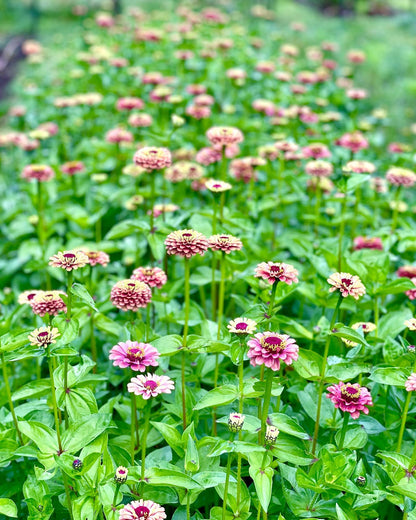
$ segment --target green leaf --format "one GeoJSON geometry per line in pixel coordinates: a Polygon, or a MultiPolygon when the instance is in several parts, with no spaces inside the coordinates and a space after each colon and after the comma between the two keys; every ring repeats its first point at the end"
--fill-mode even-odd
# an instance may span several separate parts
{"type": "Polygon", "coordinates": [[[13,501],[11,499],[7,498],[0,498],[0,514],[10,517],[17,518],[17,507],[13,501]]]}
{"type": "Polygon", "coordinates": [[[19,428],[22,433],[28,437],[34,442],[41,452],[48,454],[56,453],[58,450],[58,444],[57,439],[56,432],[46,425],[36,421],[21,421],[19,424],[19,428]]]}
{"type": "Polygon", "coordinates": [[[152,345],[158,350],[161,356],[167,356],[172,355],[178,352],[182,349],[182,337],[178,335],[168,335],[159,338],[153,341],[152,340],[152,345]]]}
{"type": "Polygon", "coordinates": [[[222,386],[215,388],[204,395],[194,407],[194,410],[199,410],[201,409],[229,404],[238,398],[238,389],[233,385],[227,384],[222,386]]]}
{"type": "MultiPolygon", "coordinates": [[[[364,429],[359,426],[353,426],[348,428],[345,435],[345,439],[343,444],[343,448],[356,449],[361,449],[367,444],[368,440],[368,436],[364,429]]],[[[340,440],[341,435],[341,431],[338,431],[335,438],[338,445],[340,440]]]]}
{"type": "Polygon", "coordinates": [[[12,397],[14,402],[23,399],[34,398],[42,396],[48,394],[51,389],[50,379],[41,379],[39,380],[35,380],[28,383],[23,386],[18,390],[14,392],[12,397]]]}
{"type": "Polygon", "coordinates": [[[363,335],[358,331],[346,326],[341,323],[337,323],[332,331],[329,332],[330,335],[347,339],[356,343],[368,346],[368,344],[363,335]]]}
{"type": "Polygon", "coordinates": [[[348,178],[347,182],[346,187],[347,192],[351,192],[353,191],[359,186],[364,183],[368,181],[370,177],[369,175],[361,174],[351,174],[348,178]]]}
{"type": "Polygon", "coordinates": [[[400,278],[382,285],[374,294],[377,295],[383,295],[403,293],[404,292],[411,289],[414,289],[415,286],[412,281],[408,278],[400,278]]]}
{"type": "Polygon", "coordinates": [[[112,227],[105,237],[106,240],[110,240],[122,238],[136,233],[139,231],[148,231],[150,227],[148,223],[145,221],[124,220],[112,227]]]}
{"type": "Polygon", "coordinates": [[[397,367],[376,367],[373,371],[369,377],[369,379],[378,383],[400,387],[404,389],[407,378],[403,370],[397,367]]]}
{"type": "Polygon", "coordinates": [[[391,311],[386,314],[380,319],[377,334],[378,337],[385,340],[388,336],[393,338],[406,328],[403,322],[412,318],[412,313],[410,309],[407,308],[402,310],[396,311],[391,311]]]}
{"type": "Polygon", "coordinates": [[[305,440],[309,439],[309,436],[298,423],[296,420],[284,414],[280,413],[274,413],[269,416],[272,425],[278,427],[279,431],[305,440]]]}
{"type": "Polygon", "coordinates": [[[105,431],[111,427],[111,414],[100,414],[98,413],[87,416],[80,420],[71,424],[68,430],[66,430],[62,436],[62,445],[65,450],[71,453],[75,453],[86,446],[105,431]]]}
{"type": "Polygon", "coordinates": [[[272,493],[273,477],[273,469],[269,467],[262,469],[261,468],[257,469],[250,467],[249,469],[249,473],[254,483],[256,491],[258,497],[263,510],[267,512],[270,502],[272,493]]]}
{"type": "Polygon", "coordinates": [[[4,352],[8,352],[19,348],[29,343],[28,334],[34,330],[32,329],[27,329],[27,330],[14,333],[8,333],[2,336],[0,340],[0,351],[4,352]]]}
{"type": "Polygon", "coordinates": [[[407,481],[407,479],[402,479],[399,483],[398,485],[391,486],[387,486],[387,490],[388,489],[393,492],[398,493],[409,498],[414,501],[416,501],[416,483],[407,481]]]}
{"type": "Polygon", "coordinates": [[[190,434],[188,436],[187,446],[185,456],[185,470],[190,472],[195,473],[199,470],[200,465],[199,460],[199,456],[198,451],[195,444],[195,442],[190,434]]]}
{"type": "Polygon", "coordinates": [[[92,297],[85,286],[81,284],[77,283],[72,284],[71,292],[76,296],[89,306],[89,307],[98,312],[98,310],[95,305],[95,303],[92,297]]]}
{"type": "Polygon", "coordinates": [[[147,475],[148,483],[151,485],[161,485],[177,487],[188,489],[199,489],[200,487],[198,483],[194,481],[191,477],[179,471],[172,469],[173,467],[168,469],[153,468],[149,469],[147,475]]]}
{"type": "Polygon", "coordinates": [[[159,422],[155,422],[151,421],[151,424],[158,430],[169,445],[178,455],[178,456],[182,458],[185,452],[183,448],[183,444],[181,435],[175,427],[171,425],[165,423],[159,422]]]}
{"type": "Polygon", "coordinates": [[[293,364],[294,368],[299,375],[304,378],[310,380],[315,380],[319,379],[321,367],[323,362],[323,358],[317,353],[313,351],[300,349],[299,354],[298,360],[293,364]]]}
{"type": "Polygon", "coordinates": [[[124,329],[120,324],[106,316],[102,314],[97,314],[94,318],[94,323],[96,328],[102,331],[112,335],[118,338],[120,337],[124,329]]]}

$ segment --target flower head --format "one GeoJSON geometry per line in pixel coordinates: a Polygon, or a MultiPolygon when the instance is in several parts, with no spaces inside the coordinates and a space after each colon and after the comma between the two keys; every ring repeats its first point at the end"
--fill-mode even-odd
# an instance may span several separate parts
{"type": "Polygon", "coordinates": [[[122,280],[116,283],[111,290],[111,300],[114,306],[125,311],[130,310],[136,311],[142,307],[146,307],[151,300],[152,295],[150,287],[145,283],[137,280],[128,279],[122,280]]]}
{"type": "Polygon", "coordinates": [[[411,319],[404,321],[404,325],[411,331],[416,330],[416,318],[411,318],[411,319]]]}
{"type": "Polygon", "coordinates": [[[220,234],[209,237],[209,246],[212,250],[217,251],[221,251],[228,254],[232,251],[239,250],[243,247],[241,240],[231,235],[221,235],[220,234]]]}
{"type": "Polygon", "coordinates": [[[275,282],[280,281],[286,283],[290,285],[293,283],[298,283],[298,272],[292,265],[284,263],[275,263],[270,261],[258,264],[255,270],[255,277],[258,277],[268,281],[270,284],[274,284],[275,282]]]}
{"type": "Polygon", "coordinates": [[[98,265],[97,264],[101,265],[105,267],[107,266],[110,260],[109,256],[107,253],[100,251],[84,251],[85,255],[88,257],[88,261],[89,265],[94,266],[98,265]]]}
{"type": "Polygon", "coordinates": [[[45,182],[51,180],[55,175],[54,170],[49,166],[41,164],[33,164],[25,167],[22,172],[21,177],[27,180],[35,179],[41,182],[45,182]]]}
{"type": "Polygon", "coordinates": [[[166,250],[168,255],[176,255],[189,258],[197,254],[203,256],[209,247],[208,239],[200,232],[190,229],[185,229],[183,230],[178,230],[173,232],[168,235],[165,241],[166,250]]]}
{"type": "Polygon", "coordinates": [[[227,326],[230,333],[241,335],[245,335],[252,334],[256,329],[257,324],[254,320],[247,318],[241,317],[230,321],[227,326]]]}
{"type": "Polygon", "coordinates": [[[250,360],[251,365],[255,366],[263,364],[275,371],[279,370],[281,361],[287,365],[291,365],[293,361],[297,360],[299,348],[294,339],[287,335],[268,331],[256,334],[254,338],[250,339],[246,344],[250,347],[247,355],[250,360]]]}
{"type": "Polygon", "coordinates": [[[164,520],[166,517],[165,509],[158,504],[150,500],[146,500],[140,499],[140,500],[131,502],[123,507],[119,512],[119,520],[164,520]]]}
{"type": "Polygon", "coordinates": [[[132,378],[130,382],[127,386],[128,391],[136,395],[140,395],[146,400],[152,397],[155,397],[160,394],[165,393],[170,394],[174,387],[174,382],[168,376],[152,374],[149,373],[145,375],[140,375],[132,378]]]}
{"type": "Polygon", "coordinates": [[[166,148],[149,147],[145,147],[140,149],[135,153],[134,158],[134,162],[139,166],[148,170],[157,170],[165,168],[171,166],[172,159],[170,151],[166,148]]]}
{"type": "Polygon", "coordinates": [[[241,431],[242,428],[244,423],[245,417],[244,415],[237,413],[231,413],[229,416],[228,422],[228,426],[230,431],[235,433],[241,431]]]}
{"type": "Polygon", "coordinates": [[[359,236],[354,239],[353,249],[355,250],[355,251],[363,249],[368,249],[383,250],[383,245],[381,239],[378,237],[365,237],[359,236]]]}
{"type": "Polygon", "coordinates": [[[405,265],[398,268],[397,272],[397,276],[401,277],[414,278],[416,277],[416,266],[410,265],[405,265]]]}
{"type": "Polygon", "coordinates": [[[367,415],[369,412],[367,406],[373,406],[371,395],[368,389],[364,387],[362,387],[357,383],[353,384],[340,382],[337,384],[329,387],[327,397],[334,403],[335,407],[349,413],[353,419],[357,419],[360,415],[360,411],[367,415]]]}
{"type": "Polygon", "coordinates": [[[134,371],[144,372],[148,366],[158,366],[158,362],[157,360],[160,355],[156,348],[147,343],[140,343],[136,341],[128,341],[124,342],[120,342],[111,349],[110,352],[109,359],[113,361],[113,365],[122,368],[130,367],[134,371]]]}
{"type": "Polygon", "coordinates": [[[416,373],[412,373],[408,378],[405,383],[405,387],[408,392],[416,390],[416,373]]]}
{"type": "Polygon", "coordinates": [[[329,292],[333,292],[339,290],[344,298],[350,295],[357,299],[365,294],[366,290],[359,277],[348,273],[336,272],[327,279],[328,283],[332,285],[329,292]]]}
{"type": "Polygon", "coordinates": [[[416,298],[416,277],[412,277],[414,278],[410,278],[413,283],[415,286],[415,288],[405,291],[405,293],[408,297],[411,300],[415,300],[416,298]]]}
{"type": "Polygon", "coordinates": [[[374,173],[376,169],[375,165],[372,163],[368,161],[360,160],[352,160],[354,161],[350,161],[343,167],[343,171],[347,173],[374,173]]]}
{"type": "Polygon", "coordinates": [[[226,146],[232,144],[236,144],[242,142],[244,139],[242,132],[238,129],[234,127],[216,126],[210,128],[206,133],[207,138],[213,145],[217,145],[226,146]]]}
{"type": "Polygon", "coordinates": [[[84,163],[81,161],[71,161],[63,164],[60,169],[64,173],[70,176],[72,176],[76,174],[76,173],[80,173],[84,171],[85,167],[84,163]]]}
{"type": "Polygon", "coordinates": [[[408,169],[399,167],[391,167],[387,172],[386,177],[387,181],[394,185],[399,186],[412,187],[416,182],[416,173],[408,169]]]}
{"type": "Polygon", "coordinates": [[[157,267],[139,267],[134,270],[131,276],[131,279],[138,280],[147,283],[151,287],[161,288],[167,281],[167,277],[164,271],[157,267]]]}
{"type": "Polygon", "coordinates": [[[305,169],[306,173],[313,176],[322,177],[329,177],[333,172],[333,165],[327,161],[319,160],[313,160],[315,161],[310,161],[306,164],[305,169]]]}
{"type": "Polygon", "coordinates": [[[122,466],[119,466],[116,470],[114,477],[115,482],[121,484],[125,482],[126,482],[128,475],[128,469],[122,466]]]}
{"type": "Polygon", "coordinates": [[[116,128],[112,129],[107,132],[105,138],[107,142],[114,143],[119,143],[123,142],[132,143],[134,139],[132,133],[122,128],[116,128]]]}
{"type": "Polygon", "coordinates": [[[64,302],[61,297],[61,295],[67,296],[61,291],[38,291],[37,293],[31,301],[30,304],[34,313],[42,317],[46,314],[52,315],[56,315],[60,312],[67,312],[67,308],[64,302]]]}
{"type": "Polygon", "coordinates": [[[52,344],[56,343],[56,338],[60,336],[59,330],[57,328],[48,326],[49,327],[41,327],[32,331],[28,336],[29,341],[32,346],[37,346],[45,348],[52,344]]]}
{"type": "Polygon", "coordinates": [[[68,271],[76,270],[83,267],[90,262],[89,261],[88,257],[85,253],[81,251],[74,251],[69,251],[59,252],[51,257],[49,261],[49,265],[53,267],[58,267],[68,271]]]}
{"type": "Polygon", "coordinates": [[[265,440],[265,444],[269,445],[273,444],[276,440],[280,432],[277,427],[270,425],[266,425],[265,440]]]}
{"type": "Polygon", "coordinates": [[[43,292],[44,291],[36,290],[27,290],[20,294],[18,298],[18,302],[20,305],[27,304],[31,304],[34,297],[39,293],[43,292]]]}
{"type": "Polygon", "coordinates": [[[232,185],[226,182],[218,180],[212,179],[208,179],[205,183],[205,187],[210,191],[215,193],[219,193],[230,190],[232,187],[232,185]]]}

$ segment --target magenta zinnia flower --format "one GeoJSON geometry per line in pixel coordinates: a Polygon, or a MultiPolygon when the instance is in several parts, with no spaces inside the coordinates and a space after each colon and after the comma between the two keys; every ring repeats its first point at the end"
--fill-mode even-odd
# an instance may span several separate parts
{"type": "Polygon", "coordinates": [[[373,406],[372,398],[368,389],[360,386],[357,382],[355,384],[339,382],[338,384],[329,387],[327,396],[334,404],[335,408],[338,408],[345,412],[349,412],[353,419],[357,419],[360,415],[360,411],[367,415],[369,412],[367,406],[373,406]]]}
{"type": "Polygon", "coordinates": [[[332,292],[339,290],[344,298],[350,295],[357,299],[365,294],[366,290],[359,277],[348,273],[336,272],[330,276],[326,281],[333,286],[329,289],[331,293],[332,292]]]}
{"type": "Polygon", "coordinates": [[[151,300],[152,295],[150,287],[145,283],[137,280],[128,279],[122,280],[116,283],[111,290],[111,300],[113,305],[125,311],[130,310],[136,311],[142,307],[146,307],[151,300]]]}
{"type": "Polygon", "coordinates": [[[354,239],[353,250],[370,249],[383,250],[383,245],[381,239],[378,237],[365,237],[359,236],[354,239]]]}
{"type": "Polygon", "coordinates": [[[131,502],[123,507],[119,512],[119,520],[164,520],[166,517],[165,509],[158,504],[150,500],[146,500],[140,499],[140,500],[131,502]]]}
{"type": "Polygon", "coordinates": [[[128,391],[137,395],[141,395],[145,400],[163,393],[168,393],[169,395],[174,388],[174,382],[168,376],[152,374],[149,373],[145,375],[140,375],[132,378],[130,382],[127,386],[128,391]]]}
{"type": "Polygon", "coordinates": [[[284,282],[290,285],[293,283],[298,283],[298,272],[292,265],[284,263],[275,263],[270,261],[258,264],[255,270],[255,277],[258,277],[268,281],[271,285],[278,281],[284,282]]]}
{"type": "Polygon", "coordinates": [[[131,276],[131,279],[138,280],[147,283],[151,287],[161,288],[167,281],[167,277],[164,271],[157,267],[139,267],[134,270],[131,276]]]}
{"type": "Polygon", "coordinates": [[[408,378],[405,383],[405,387],[408,392],[416,390],[416,373],[412,373],[408,378]]]}
{"type": "Polygon", "coordinates": [[[166,250],[168,255],[176,255],[188,258],[198,254],[203,256],[209,247],[208,239],[201,233],[191,229],[185,229],[183,230],[178,230],[173,232],[168,235],[165,241],[166,250]]]}
{"type": "Polygon", "coordinates": [[[130,367],[134,371],[144,372],[147,366],[158,366],[158,362],[157,359],[160,355],[156,348],[149,344],[133,341],[127,341],[125,342],[120,342],[111,349],[110,352],[109,359],[113,361],[113,365],[122,368],[130,367]]]}
{"type": "Polygon", "coordinates": [[[284,334],[279,334],[270,331],[256,334],[254,338],[250,339],[246,344],[250,347],[247,355],[250,360],[251,365],[255,366],[263,364],[275,371],[279,370],[281,361],[287,365],[291,365],[293,361],[297,360],[299,348],[295,340],[288,335],[284,334]]]}

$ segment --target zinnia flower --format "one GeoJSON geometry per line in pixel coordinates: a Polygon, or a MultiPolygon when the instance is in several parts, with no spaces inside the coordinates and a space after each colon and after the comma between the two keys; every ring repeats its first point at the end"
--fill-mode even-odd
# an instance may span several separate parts
{"type": "Polygon", "coordinates": [[[128,131],[122,128],[115,128],[110,130],[106,133],[106,134],[105,138],[107,142],[114,143],[118,143],[125,142],[129,143],[133,142],[133,135],[128,131]]]}
{"type": "Polygon", "coordinates": [[[212,250],[217,251],[221,251],[228,254],[232,251],[239,250],[243,247],[241,240],[231,235],[221,235],[220,234],[209,237],[209,246],[212,250]]]}
{"type": "Polygon", "coordinates": [[[400,277],[415,278],[416,276],[416,266],[408,265],[404,265],[406,266],[401,266],[397,271],[396,275],[400,277]]]}
{"type": "Polygon", "coordinates": [[[116,283],[111,290],[111,300],[114,306],[125,311],[129,310],[136,311],[142,307],[146,307],[151,300],[152,294],[150,287],[145,283],[137,280],[128,279],[122,280],[116,283]]]}
{"type": "Polygon", "coordinates": [[[178,230],[173,232],[168,235],[165,241],[166,250],[168,255],[176,255],[189,258],[197,254],[203,256],[209,247],[208,239],[201,233],[190,229],[186,229],[184,230],[178,230]]]}
{"type": "Polygon", "coordinates": [[[343,167],[343,171],[347,173],[374,173],[376,169],[375,165],[372,163],[368,161],[358,160],[352,160],[354,161],[350,161],[343,167]]]}
{"type": "Polygon", "coordinates": [[[33,164],[25,167],[22,172],[21,177],[29,180],[34,179],[40,182],[45,182],[50,180],[56,175],[52,168],[46,165],[40,164],[33,164]]]}
{"type": "Polygon", "coordinates": [[[110,260],[109,256],[107,253],[100,251],[84,251],[84,252],[88,258],[88,263],[92,266],[94,266],[98,264],[104,266],[105,268],[108,264],[110,260]]]}
{"type": "Polygon", "coordinates": [[[387,172],[386,177],[387,181],[394,185],[399,186],[412,187],[416,182],[416,174],[412,171],[408,169],[399,167],[391,167],[387,172]]]}
{"type": "Polygon", "coordinates": [[[119,483],[120,484],[126,482],[128,475],[128,469],[122,466],[119,466],[116,470],[114,477],[115,482],[119,483]]]}
{"type": "Polygon", "coordinates": [[[357,382],[355,384],[339,382],[338,384],[329,387],[327,396],[334,404],[335,408],[338,408],[345,412],[349,412],[353,419],[357,419],[360,415],[360,411],[367,415],[369,412],[367,406],[373,406],[371,395],[368,389],[360,386],[357,382]]]}
{"type": "Polygon", "coordinates": [[[265,440],[266,444],[273,444],[276,440],[280,432],[277,427],[270,425],[266,424],[265,440]]]}
{"type": "Polygon", "coordinates": [[[165,509],[158,504],[150,500],[146,500],[140,499],[140,500],[131,502],[123,507],[119,512],[119,520],[164,520],[166,517],[165,509]]]}
{"type": "Polygon", "coordinates": [[[134,371],[144,372],[147,366],[158,366],[158,362],[157,360],[160,355],[156,348],[149,344],[133,341],[127,341],[125,342],[120,342],[111,349],[110,352],[109,359],[113,361],[113,365],[122,368],[130,367],[134,371]]]}
{"type": "Polygon", "coordinates": [[[27,290],[20,294],[18,298],[18,302],[20,305],[27,304],[31,304],[34,297],[39,293],[43,292],[44,291],[36,290],[27,290]]]}
{"type": "Polygon", "coordinates": [[[32,331],[28,336],[29,341],[32,346],[37,346],[45,348],[51,344],[56,343],[56,338],[60,336],[59,330],[57,328],[48,326],[49,327],[41,327],[32,331]]]}
{"type": "Polygon", "coordinates": [[[306,173],[313,176],[322,177],[329,177],[333,172],[333,165],[327,161],[319,160],[314,160],[316,161],[311,161],[306,164],[305,169],[306,173]]]}
{"type": "MultiPolygon", "coordinates": [[[[411,289],[406,291],[405,293],[408,297],[411,300],[415,300],[416,298],[416,287],[415,288],[415,289],[411,289]]],[[[411,280],[415,286],[416,286],[416,277],[412,277],[411,280]]]]}
{"type": "Polygon", "coordinates": [[[228,127],[214,126],[209,129],[206,133],[207,138],[213,145],[217,145],[226,146],[232,144],[236,144],[242,142],[244,138],[242,132],[238,129],[234,127],[228,127]]]}
{"type": "Polygon", "coordinates": [[[247,318],[241,317],[230,321],[227,326],[230,333],[241,335],[245,335],[252,334],[256,329],[257,324],[254,320],[247,318]]]}
{"type": "Polygon", "coordinates": [[[61,291],[38,291],[38,292],[31,301],[30,304],[34,313],[42,317],[46,314],[52,315],[56,315],[61,311],[65,313],[67,312],[67,308],[65,304],[60,295],[67,295],[61,291]]]}
{"type": "Polygon", "coordinates": [[[416,318],[411,318],[411,319],[404,321],[404,324],[408,329],[412,331],[416,330],[416,318]]]}
{"type": "Polygon", "coordinates": [[[130,382],[127,386],[128,391],[137,395],[141,395],[145,400],[163,393],[168,393],[169,395],[174,388],[174,382],[168,376],[152,374],[149,373],[145,375],[140,375],[132,378],[130,382]]]}
{"type": "Polygon", "coordinates": [[[59,252],[51,257],[50,257],[49,261],[49,265],[53,267],[57,267],[70,271],[78,269],[83,267],[89,263],[89,259],[87,255],[81,251],[77,251],[69,251],[59,252]]]}
{"type": "Polygon", "coordinates": [[[212,179],[208,179],[205,183],[205,187],[210,191],[215,193],[219,193],[230,190],[232,187],[232,185],[226,182],[218,180],[212,179]]]}
{"type": "Polygon", "coordinates": [[[354,239],[353,249],[356,251],[358,250],[365,249],[370,249],[383,250],[383,245],[381,239],[378,237],[365,237],[359,236],[354,239]]]}
{"type": "Polygon", "coordinates": [[[139,267],[134,270],[131,276],[131,279],[138,280],[147,283],[151,287],[161,288],[167,281],[167,277],[164,271],[157,267],[139,267]]]}
{"type": "Polygon", "coordinates": [[[165,168],[171,166],[172,159],[170,151],[166,148],[149,147],[145,147],[140,149],[135,153],[134,158],[134,162],[139,166],[148,170],[157,170],[165,168]]]}
{"type": "Polygon", "coordinates": [[[339,290],[344,298],[350,295],[357,299],[365,294],[366,290],[359,277],[348,273],[336,272],[330,276],[327,280],[328,283],[332,285],[329,292],[333,292],[339,290]]]}
{"type": "Polygon", "coordinates": [[[255,366],[263,364],[275,371],[279,370],[281,361],[287,365],[291,365],[293,361],[297,360],[299,348],[294,339],[285,334],[279,334],[270,331],[256,334],[254,338],[250,339],[246,344],[250,347],[247,355],[250,360],[251,365],[255,366]]]}
{"type": "Polygon", "coordinates": [[[72,176],[76,174],[84,171],[85,167],[84,163],[81,161],[71,161],[63,164],[60,168],[62,172],[70,176],[72,176]]]}
{"type": "Polygon", "coordinates": [[[284,282],[290,285],[293,283],[298,283],[298,272],[292,265],[284,263],[275,263],[270,261],[258,264],[255,270],[255,277],[258,277],[268,281],[271,285],[278,281],[284,282]]]}
{"type": "Polygon", "coordinates": [[[406,382],[405,383],[405,387],[408,392],[416,390],[416,373],[412,373],[408,378],[406,382]]]}

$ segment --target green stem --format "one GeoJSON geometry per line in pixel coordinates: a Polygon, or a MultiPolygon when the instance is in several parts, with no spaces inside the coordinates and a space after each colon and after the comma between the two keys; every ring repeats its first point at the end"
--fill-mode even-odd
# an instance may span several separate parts
{"type": "Polygon", "coordinates": [[[130,441],[130,445],[131,463],[133,467],[135,463],[135,429],[136,417],[136,413],[135,394],[131,392],[131,420],[130,441]]]}
{"type": "Polygon", "coordinates": [[[270,320],[273,316],[273,312],[274,304],[276,293],[278,282],[275,282],[273,285],[272,289],[271,298],[269,303],[268,314],[270,320]]]}
{"type": "Polygon", "coordinates": [[[410,390],[407,394],[402,414],[401,425],[400,427],[398,441],[396,451],[399,453],[401,449],[404,432],[408,413],[411,397],[412,392],[410,390]]]}
{"type": "Polygon", "coordinates": [[[150,200],[150,232],[152,232],[154,227],[154,212],[155,192],[155,173],[154,171],[149,174],[150,176],[151,189],[150,200]]]}
{"type": "MultiPolygon", "coordinates": [[[[319,424],[323,392],[325,383],[324,380],[329,349],[331,337],[328,333],[325,346],[323,359],[320,376],[320,382],[318,395],[317,408],[317,412],[312,445],[312,453],[314,456],[315,453],[319,430],[319,424]]],[[[334,327],[337,317],[342,301],[343,296],[340,293],[331,321],[329,331],[331,331],[334,327]]]]}
{"type": "Polygon", "coordinates": [[[378,329],[379,318],[379,314],[378,295],[374,296],[374,323],[377,329],[378,329]]]}
{"type": "Polygon", "coordinates": [[[143,489],[145,481],[145,460],[146,456],[147,438],[149,427],[149,422],[151,409],[151,405],[152,404],[148,403],[145,409],[144,416],[144,427],[141,439],[141,475],[140,490],[140,494],[143,495],[143,489]]]}
{"type": "Polygon", "coordinates": [[[226,514],[227,504],[228,494],[229,482],[230,478],[231,464],[232,454],[228,452],[228,457],[226,471],[226,477],[224,489],[223,503],[222,514],[222,520],[225,520],[226,514]]]}
{"type": "Polygon", "coordinates": [[[186,378],[185,374],[186,360],[186,355],[185,351],[187,343],[188,327],[190,308],[190,268],[189,259],[185,257],[185,273],[184,288],[185,310],[184,326],[182,347],[181,366],[182,392],[182,409],[183,429],[185,430],[187,426],[186,407],[186,378]]]}
{"type": "Polygon", "coordinates": [[[319,177],[318,180],[316,187],[316,196],[315,213],[314,230],[315,236],[318,236],[319,227],[319,223],[321,204],[321,193],[322,195],[321,189],[319,185],[319,177]]]}
{"type": "Polygon", "coordinates": [[[91,311],[90,322],[90,338],[91,350],[92,358],[94,362],[93,373],[97,373],[97,355],[96,340],[94,330],[94,324],[95,318],[94,313],[95,312],[91,311]]]}
{"type": "Polygon", "coordinates": [[[218,315],[217,320],[218,324],[217,331],[217,340],[221,339],[220,338],[221,328],[224,307],[225,285],[225,253],[221,251],[220,264],[220,274],[221,272],[220,279],[219,292],[218,311],[218,315]]]}
{"type": "Polygon", "coordinates": [[[266,377],[266,382],[264,394],[262,414],[261,425],[261,441],[263,442],[266,430],[267,421],[269,406],[271,398],[272,386],[274,373],[272,369],[268,369],[266,377]]]}
{"type": "Polygon", "coordinates": [[[394,199],[395,203],[395,208],[394,206],[392,221],[391,233],[392,235],[395,231],[397,227],[398,218],[399,210],[399,199],[401,191],[402,186],[400,185],[399,185],[396,191],[394,199]]]}
{"type": "Polygon", "coordinates": [[[15,412],[14,405],[13,405],[11,392],[8,375],[6,362],[4,352],[1,352],[1,356],[2,368],[5,385],[8,402],[16,430],[20,443],[20,444],[24,445],[22,435],[19,429],[18,424],[17,418],[15,412]]]}
{"type": "Polygon", "coordinates": [[[73,271],[71,270],[72,271],[68,271],[67,284],[67,311],[66,316],[68,321],[71,320],[72,314],[72,295],[73,275],[73,271]]]}
{"type": "Polygon", "coordinates": [[[348,427],[348,424],[350,416],[348,412],[344,412],[343,422],[341,432],[339,444],[339,449],[340,451],[343,447],[344,442],[345,438],[346,431],[348,427]]]}
{"type": "Polygon", "coordinates": [[[112,507],[116,507],[117,503],[117,498],[119,490],[121,486],[122,485],[118,482],[117,481],[112,504],[112,507]]]}
{"type": "Polygon", "coordinates": [[[342,272],[342,251],[343,239],[345,227],[345,214],[347,199],[347,195],[346,193],[342,194],[344,195],[341,202],[341,212],[340,219],[341,217],[339,234],[338,251],[338,271],[342,272]]]}
{"type": "Polygon", "coordinates": [[[52,357],[48,357],[48,362],[49,370],[51,385],[51,392],[53,408],[55,425],[57,435],[58,447],[60,452],[63,452],[62,447],[60,431],[60,426],[58,414],[58,410],[56,397],[54,377],[54,373],[53,362],[52,357]]]}
{"type": "Polygon", "coordinates": [[[146,342],[149,342],[150,340],[150,330],[151,326],[150,321],[150,315],[151,303],[149,303],[146,308],[146,330],[145,334],[146,342]]]}
{"type": "Polygon", "coordinates": [[[222,148],[221,170],[221,179],[222,181],[226,181],[227,171],[227,163],[226,152],[226,148],[225,144],[222,148]]]}
{"type": "Polygon", "coordinates": [[[190,520],[191,517],[190,512],[190,490],[187,490],[186,503],[186,514],[187,520],[190,520]]]}

